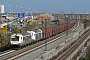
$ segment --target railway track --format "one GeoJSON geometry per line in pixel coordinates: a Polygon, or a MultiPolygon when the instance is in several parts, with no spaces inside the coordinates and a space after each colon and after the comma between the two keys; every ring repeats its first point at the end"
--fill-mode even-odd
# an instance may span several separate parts
{"type": "Polygon", "coordinates": [[[11,50],[4,51],[0,53],[0,57],[4,56],[11,53],[16,51],[17,50],[13,50],[9,49],[11,50]]]}
{"type": "MultiPolygon", "coordinates": [[[[6,60],[6,59],[8,60],[12,58],[12,59],[17,59],[19,57],[29,53],[45,45],[47,45],[45,44],[45,40],[44,41],[41,41],[37,43],[21,49],[16,51],[13,51],[13,52],[7,54],[7,55],[3,55],[0,57],[1,60],[6,60]],[[25,53],[23,53],[24,51],[25,53]],[[42,45],[42,46],[39,45],[42,45]],[[40,47],[37,46],[40,46],[40,47]],[[20,55],[20,54],[22,54],[20,55]],[[38,47],[38,48],[37,47],[38,47]],[[14,57],[14,58],[13,58],[14,57]]],[[[51,41],[50,43],[53,42],[53,41],[56,41],[52,39],[54,39],[60,36],[62,36],[63,37],[66,32],[64,32],[48,39],[47,39],[47,42],[51,41]],[[51,40],[53,40],[52,42],[51,40]],[[62,35],[63,35],[63,36],[62,35]]],[[[71,29],[67,31],[70,33],[70,32],[73,32],[71,30],[74,28],[71,29]]],[[[49,44],[48,42],[47,44],[49,44]]]]}
{"type": "Polygon", "coordinates": [[[81,37],[76,41],[69,46],[67,50],[62,53],[60,57],[60,54],[59,57],[55,59],[58,60],[64,60],[77,48],[85,39],[85,37],[86,39],[90,32],[89,30],[87,31],[84,33],[83,33],[82,37],[81,37]]]}

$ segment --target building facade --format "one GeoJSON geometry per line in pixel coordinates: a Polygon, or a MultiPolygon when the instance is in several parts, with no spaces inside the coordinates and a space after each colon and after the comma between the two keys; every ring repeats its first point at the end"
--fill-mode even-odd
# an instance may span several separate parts
{"type": "Polygon", "coordinates": [[[55,19],[53,18],[55,17],[50,14],[39,14],[37,18],[39,21],[47,19],[50,20],[55,19]]]}

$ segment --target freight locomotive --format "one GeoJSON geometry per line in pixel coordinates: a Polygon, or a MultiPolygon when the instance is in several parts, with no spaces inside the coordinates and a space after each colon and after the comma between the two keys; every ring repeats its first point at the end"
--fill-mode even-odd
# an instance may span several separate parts
{"type": "Polygon", "coordinates": [[[36,42],[37,41],[46,39],[60,33],[64,31],[69,29],[69,28],[73,27],[76,22],[75,18],[74,20],[72,20],[67,23],[55,26],[46,28],[38,29],[36,29],[32,31],[27,31],[27,33],[21,34],[22,33],[18,34],[20,33],[11,35],[10,40],[11,46],[21,46],[19,47],[26,46],[28,44],[33,43],[31,42],[36,42]]]}
{"type": "Polygon", "coordinates": [[[42,38],[42,30],[38,29],[36,29],[32,31],[27,31],[27,32],[22,34],[20,33],[11,35],[10,40],[11,46],[14,46],[12,47],[16,46],[20,47],[21,46],[26,46],[26,45],[39,40],[42,38]]]}

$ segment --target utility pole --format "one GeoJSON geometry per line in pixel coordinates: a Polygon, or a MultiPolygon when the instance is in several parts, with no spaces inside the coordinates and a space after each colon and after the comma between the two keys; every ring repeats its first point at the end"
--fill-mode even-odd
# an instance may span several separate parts
{"type": "MultiPolygon", "coordinates": [[[[47,31],[47,20],[45,18],[45,37],[46,37],[47,31]]],[[[47,38],[45,41],[46,44],[45,47],[45,52],[47,52],[47,38]]]]}
{"type": "Polygon", "coordinates": [[[69,17],[65,16],[66,24],[66,40],[68,37],[68,18],[69,17]]]}
{"type": "Polygon", "coordinates": [[[38,26],[37,15],[37,6],[36,8],[35,18],[36,20],[36,27],[38,30],[38,26]]]}
{"type": "MultiPolygon", "coordinates": [[[[16,16],[15,20],[16,24],[17,24],[18,24],[17,17],[17,10],[16,12],[16,16]]],[[[17,8],[19,6],[16,6],[16,10],[17,8]]],[[[17,25],[16,26],[17,29],[17,25]]]]}
{"type": "MultiPolygon", "coordinates": [[[[47,28],[47,21],[48,20],[44,19],[44,17],[42,17],[42,22],[41,20],[42,24],[42,28],[44,28],[45,36],[46,38],[47,28]]],[[[47,52],[47,40],[45,40],[45,47],[44,51],[47,52]]]]}
{"type": "Polygon", "coordinates": [[[44,28],[43,24],[44,26],[44,21],[42,16],[42,22],[41,20],[42,26],[42,28],[44,28]]]}

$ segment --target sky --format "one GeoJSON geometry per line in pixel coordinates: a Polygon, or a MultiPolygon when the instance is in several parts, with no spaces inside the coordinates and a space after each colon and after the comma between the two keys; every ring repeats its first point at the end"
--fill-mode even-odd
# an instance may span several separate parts
{"type": "Polygon", "coordinates": [[[10,12],[10,5],[11,7],[11,12],[20,12],[22,10],[24,12],[39,12],[54,13],[83,13],[87,12],[90,13],[90,6],[89,8],[90,4],[90,0],[0,0],[0,4],[3,4],[5,7],[5,12],[10,12]],[[17,6],[19,7],[16,7],[17,6]]]}

